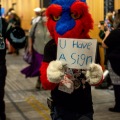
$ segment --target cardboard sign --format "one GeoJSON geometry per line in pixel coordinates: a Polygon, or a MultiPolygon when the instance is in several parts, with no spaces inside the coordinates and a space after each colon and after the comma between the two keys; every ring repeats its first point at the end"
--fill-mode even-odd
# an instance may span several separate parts
{"type": "Polygon", "coordinates": [[[88,65],[93,62],[95,62],[96,48],[97,44],[97,40],[95,39],[77,39],[63,38],[59,38],[58,40],[57,55],[57,60],[63,61],[67,63],[67,67],[77,69],[87,69],[88,65]]]}

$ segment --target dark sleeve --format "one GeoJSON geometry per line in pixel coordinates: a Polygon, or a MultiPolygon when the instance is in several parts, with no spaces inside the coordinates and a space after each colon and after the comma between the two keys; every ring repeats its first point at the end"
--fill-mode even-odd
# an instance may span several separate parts
{"type": "Polygon", "coordinates": [[[100,30],[99,35],[99,37],[103,40],[105,36],[105,34],[103,30],[100,30]]]}
{"type": "MultiPolygon", "coordinates": [[[[3,65],[4,66],[6,62],[5,55],[6,57],[6,46],[5,49],[0,49],[0,66],[3,65]]],[[[6,23],[5,19],[2,18],[2,36],[4,39],[4,44],[5,42],[6,36],[7,22],[6,23]]],[[[6,45],[6,44],[5,43],[5,45],[6,45]]]]}
{"type": "Polygon", "coordinates": [[[96,52],[96,56],[95,63],[100,64],[100,54],[99,47],[99,43],[97,43],[96,52]]]}
{"type": "Polygon", "coordinates": [[[48,62],[49,63],[51,61],[56,60],[57,49],[57,45],[55,44],[54,40],[52,40],[48,42],[45,47],[44,51],[44,55],[43,62],[48,62]]]}
{"type": "Polygon", "coordinates": [[[120,45],[120,39],[119,41],[120,36],[120,32],[118,30],[114,30],[112,31],[111,31],[107,38],[106,38],[104,42],[108,47],[109,49],[109,47],[112,48],[118,45],[119,43],[120,45]]]}
{"type": "Polygon", "coordinates": [[[8,24],[7,23],[5,19],[3,17],[2,19],[2,35],[4,38],[5,40],[6,36],[6,32],[8,24]]]}

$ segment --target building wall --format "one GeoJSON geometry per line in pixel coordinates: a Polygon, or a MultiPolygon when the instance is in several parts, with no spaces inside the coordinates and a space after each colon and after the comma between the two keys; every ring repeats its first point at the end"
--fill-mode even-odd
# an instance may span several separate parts
{"type": "Polygon", "coordinates": [[[115,9],[120,9],[120,0],[114,0],[115,2],[115,9]]]}
{"type": "Polygon", "coordinates": [[[94,21],[94,27],[92,31],[90,31],[90,34],[92,38],[95,38],[99,40],[100,41],[99,37],[98,36],[98,31],[99,33],[98,26],[99,21],[104,19],[104,6],[103,8],[104,4],[104,0],[86,0],[89,7],[89,10],[91,14],[94,21]]]}
{"type": "Polygon", "coordinates": [[[14,8],[16,12],[20,17],[22,22],[22,28],[25,29],[29,29],[31,27],[30,24],[32,17],[36,16],[35,15],[33,9],[40,6],[40,4],[39,0],[1,0],[2,7],[4,7],[6,12],[8,11],[8,9],[12,7],[12,3],[16,3],[16,5],[14,5],[14,8]]]}
{"type": "MultiPolygon", "coordinates": [[[[87,3],[89,7],[89,10],[94,21],[94,26],[93,30],[90,31],[90,37],[93,38],[97,39],[98,43],[99,42],[103,41],[99,38],[98,34],[99,34],[98,24],[100,20],[104,20],[104,0],[86,0],[87,3]]],[[[104,69],[104,50],[101,45],[100,47],[99,45],[100,56],[101,60],[100,58],[100,63],[104,69]]]]}

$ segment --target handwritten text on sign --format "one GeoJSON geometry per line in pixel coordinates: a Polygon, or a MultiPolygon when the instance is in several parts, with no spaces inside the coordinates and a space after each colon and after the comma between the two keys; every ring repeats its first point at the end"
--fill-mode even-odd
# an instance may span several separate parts
{"type": "Polygon", "coordinates": [[[66,62],[68,67],[71,68],[82,69],[86,69],[89,64],[95,61],[95,57],[96,51],[97,40],[93,39],[75,39],[63,38],[59,38],[58,41],[57,56],[57,60],[63,61],[66,62]]]}

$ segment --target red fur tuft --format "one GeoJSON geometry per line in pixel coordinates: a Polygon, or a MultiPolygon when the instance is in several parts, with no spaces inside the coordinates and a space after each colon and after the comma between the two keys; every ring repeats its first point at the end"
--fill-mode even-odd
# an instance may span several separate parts
{"type": "Polygon", "coordinates": [[[62,9],[62,7],[61,6],[56,4],[51,4],[53,5],[49,6],[46,12],[46,14],[48,17],[55,16],[56,16],[56,17],[61,15],[62,9]]]}
{"type": "Polygon", "coordinates": [[[82,16],[87,13],[88,13],[88,6],[82,2],[74,2],[74,4],[72,4],[71,8],[71,12],[75,14],[82,15],[82,16]]]}
{"type": "MultiPolygon", "coordinates": [[[[85,3],[81,2],[75,2],[71,7],[71,12],[77,15],[81,15],[81,19],[78,19],[77,21],[77,25],[75,26],[79,25],[80,28],[77,29],[79,30],[82,26],[83,30],[84,28],[84,33],[83,34],[87,34],[84,36],[88,36],[89,30],[92,29],[93,29],[93,20],[91,16],[88,11],[88,7],[85,3]],[[79,23],[82,23],[80,27],[80,24],[79,23]]],[[[81,36],[84,37],[83,35],[81,36]]]]}
{"type": "Polygon", "coordinates": [[[46,14],[48,18],[47,26],[49,31],[50,31],[50,34],[53,39],[55,39],[55,29],[56,23],[57,22],[53,21],[52,17],[55,16],[56,17],[60,16],[62,11],[62,7],[61,6],[56,4],[51,4],[53,5],[49,6],[46,12],[46,14]]]}
{"type": "Polygon", "coordinates": [[[50,83],[47,78],[47,71],[48,63],[44,62],[43,62],[42,63],[40,70],[41,75],[40,78],[42,85],[45,90],[53,90],[57,85],[58,84],[52,83],[50,83]]]}

